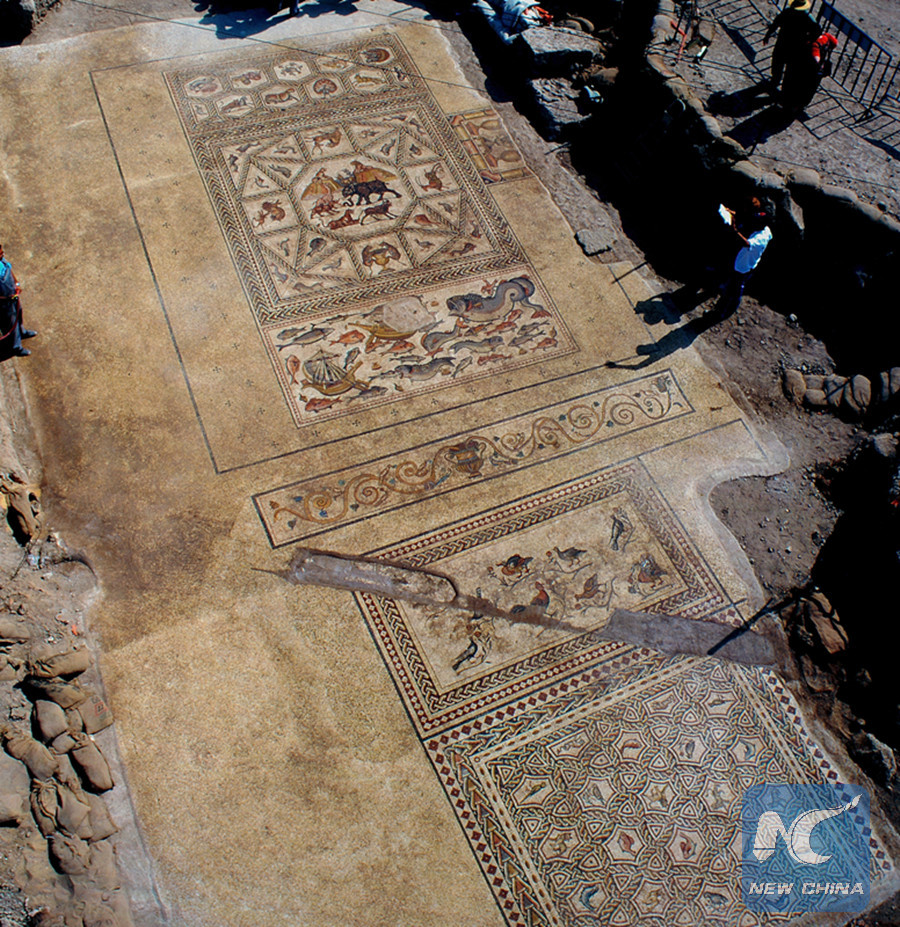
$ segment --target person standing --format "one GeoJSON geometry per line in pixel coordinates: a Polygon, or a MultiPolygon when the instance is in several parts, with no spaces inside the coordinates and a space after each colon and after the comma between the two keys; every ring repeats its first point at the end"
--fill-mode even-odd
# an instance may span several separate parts
{"type": "Polygon", "coordinates": [[[763,41],[766,45],[777,32],[777,36],[772,56],[772,74],[770,86],[776,90],[782,82],[786,67],[790,68],[798,64],[803,64],[811,44],[819,34],[819,27],[809,14],[811,6],[810,0],[790,0],[788,6],[778,13],[766,31],[763,41]]]}
{"type": "Polygon", "coordinates": [[[811,102],[823,77],[831,75],[831,54],[838,43],[836,37],[827,32],[822,34],[807,47],[802,58],[794,65],[790,67],[785,75],[782,91],[782,105],[789,113],[798,114],[811,102]]]}
{"type": "Polygon", "coordinates": [[[752,197],[747,207],[738,211],[732,211],[720,206],[720,214],[729,224],[735,233],[741,245],[736,255],[729,275],[722,287],[722,295],[713,314],[719,320],[726,318],[735,312],[739,307],[746,285],[751,278],[773,236],[769,223],[768,211],[758,197],[752,197]]]}
{"type": "Polygon", "coordinates": [[[0,243],[0,352],[17,356],[28,356],[31,352],[22,346],[22,339],[34,337],[37,332],[22,327],[22,310],[20,298],[21,287],[18,283],[8,260],[5,259],[3,247],[0,243]]]}

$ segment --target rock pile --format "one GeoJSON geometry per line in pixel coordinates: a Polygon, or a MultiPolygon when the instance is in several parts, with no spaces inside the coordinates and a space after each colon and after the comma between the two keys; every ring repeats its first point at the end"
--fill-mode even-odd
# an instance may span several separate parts
{"type": "Polygon", "coordinates": [[[873,406],[887,409],[895,402],[900,390],[900,367],[894,367],[888,370],[881,372],[875,384],[868,378],[860,374],[850,377],[833,374],[822,374],[804,373],[798,369],[786,368],[783,372],[783,387],[787,396],[798,404],[813,409],[829,409],[849,419],[859,419],[868,413],[873,406]]]}
{"type": "Polygon", "coordinates": [[[0,0],[0,36],[12,42],[20,41],[31,32],[35,24],[40,21],[49,9],[54,6],[57,0],[0,0]]]}
{"type": "Polygon", "coordinates": [[[114,836],[118,831],[101,796],[115,786],[108,763],[93,736],[113,724],[113,714],[102,696],[79,681],[93,663],[89,650],[66,633],[56,640],[36,636],[34,624],[14,614],[0,617],[0,651],[3,668],[1,675],[10,720],[0,725],[5,753],[0,753],[0,818],[7,858],[11,858],[10,843],[18,850],[18,861],[11,874],[18,889],[27,897],[33,923],[42,927],[130,927],[132,922],[117,866],[114,836]],[[12,687],[22,695],[17,703],[12,687]]]}

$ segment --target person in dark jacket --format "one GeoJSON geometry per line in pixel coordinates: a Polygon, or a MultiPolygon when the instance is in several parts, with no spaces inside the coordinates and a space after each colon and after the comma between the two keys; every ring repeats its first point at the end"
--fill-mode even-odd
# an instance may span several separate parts
{"type": "Polygon", "coordinates": [[[805,63],[805,58],[812,43],[819,34],[819,27],[809,14],[811,6],[810,0],[790,0],[789,4],[776,16],[765,33],[764,44],[769,42],[773,35],[777,34],[772,56],[772,75],[770,84],[773,89],[777,89],[781,83],[786,69],[805,63]]]}

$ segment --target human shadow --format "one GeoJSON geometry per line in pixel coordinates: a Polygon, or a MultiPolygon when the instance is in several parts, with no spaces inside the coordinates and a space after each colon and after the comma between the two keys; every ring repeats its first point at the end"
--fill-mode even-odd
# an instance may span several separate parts
{"type": "Polygon", "coordinates": [[[656,324],[660,322],[672,325],[685,315],[721,292],[720,285],[711,281],[695,281],[684,284],[679,289],[643,300],[635,304],[635,312],[642,316],[647,324],[656,324]]]}
{"type": "Polygon", "coordinates": [[[350,15],[358,11],[355,0],[314,0],[314,2],[304,2],[300,3],[297,16],[313,18],[332,13],[338,15],[350,15]]]}
{"type": "Polygon", "coordinates": [[[766,105],[771,105],[773,101],[773,94],[771,83],[767,80],[763,80],[749,87],[730,93],[722,91],[717,91],[711,94],[707,101],[707,109],[711,114],[729,116],[737,118],[746,116],[759,110],[766,105]]]}
{"type": "Polygon", "coordinates": [[[788,110],[779,104],[774,104],[756,113],[734,127],[725,134],[746,148],[752,148],[789,127],[798,116],[797,112],[788,110]]]}
{"type": "Polygon", "coordinates": [[[679,327],[672,329],[658,341],[640,345],[635,348],[635,354],[643,359],[630,364],[622,361],[609,361],[604,365],[609,368],[635,370],[643,369],[662,359],[688,347],[702,334],[731,315],[737,309],[737,303],[725,296],[721,296],[714,307],[698,318],[690,320],[679,327]]]}
{"type": "MultiPolygon", "coordinates": [[[[205,13],[200,20],[201,25],[214,25],[217,37],[222,39],[243,38],[256,35],[292,17],[289,0],[270,0],[263,6],[248,8],[238,8],[235,3],[224,0],[198,0],[195,4],[195,10],[205,13]]],[[[347,16],[357,12],[356,0],[314,0],[299,4],[296,16],[313,18],[328,14],[347,16]]]]}
{"type": "Polygon", "coordinates": [[[278,11],[272,8],[256,7],[245,9],[236,8],[234,4],[217,0],[210,0],[210,2],[195,3],[195,10],[205,13],[198,22],[202,25],[211,25],[215,27],[216,36],[221,39],[244,38],[258,34],[274,26],[289,14],[278,15],[278,11]]]}
{"type": "Polygon", "coordinates": [[[643,316],[644,320],[647,324],[656,324],[660,322],[664,322],[671,325],[678,321],[684,311],[675,302],[672,294],[667,293],[639,301],[634,307],[636,313],[643,316]]]}

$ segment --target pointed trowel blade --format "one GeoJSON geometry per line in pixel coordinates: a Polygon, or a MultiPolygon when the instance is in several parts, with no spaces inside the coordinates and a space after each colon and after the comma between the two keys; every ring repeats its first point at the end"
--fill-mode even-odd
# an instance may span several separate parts
{"type": "MultiPolygon", "coordinates": [[[[621,609],[615,609],[606,625],[595,634],[600,637],[666,653],[708,657],[710,651],[733,631],[728,626],[714,622],[688,619],[673,615],[631,612],[621,609]]],[[[777,662],[774,648],[766,638],[756,633],[748,632],[734,638],[716,652],[714,658],[750,665],[770,666],[777,662]]]]}

